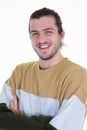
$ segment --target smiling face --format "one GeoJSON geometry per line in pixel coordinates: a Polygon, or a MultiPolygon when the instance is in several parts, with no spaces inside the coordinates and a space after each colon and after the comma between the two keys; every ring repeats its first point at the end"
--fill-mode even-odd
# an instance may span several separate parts
{"type": "Polygon", "coordinates": [[[61,34],[58,33],[58,29],[55,23],[55,20],[53,16],[45,16],[43,17],[42,17],[38,19],[31,19],[30,22],[30,36],[32,43],[32,45],[34,49],[38,55],[40,59],[45,60],[46,60],[50,59],[56,55],[57,55],[58,51],[60,47],[64,36],[64,32],[61,32],[61,34]]]}

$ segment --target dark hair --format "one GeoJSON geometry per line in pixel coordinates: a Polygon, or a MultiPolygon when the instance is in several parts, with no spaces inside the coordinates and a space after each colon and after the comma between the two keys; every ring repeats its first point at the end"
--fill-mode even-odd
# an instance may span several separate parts
{"type": "MultiPolygon", "coordinates": [[[[54,10],[50,9],[44,7],[44,8],[37,10],[31,14],[30,19],[30,20],[33,19],[38,19],[44,16],[49,16],[50,15],[54,17],[56,26],[57,26],[59,34],[60,32],[60,35],[63,30],[62,25],[62,21],[59,15],[58,16],[58,12],[57,14],[54,10]]],[[[29,32],[30,30],[30,24],[29,26],[29,32]]]]}

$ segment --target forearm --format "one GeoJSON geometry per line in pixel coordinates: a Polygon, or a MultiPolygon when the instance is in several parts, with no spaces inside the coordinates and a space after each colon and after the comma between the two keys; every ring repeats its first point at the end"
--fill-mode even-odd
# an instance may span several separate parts
{"type": "Polygon", "coordinates": [[[2,130],[3,127],[3,129],[12,130],[20,130],[18,129],[25,130],[56,130],[54,127],[49,124],[49,122],[52,118],[53,117],[47,116],[34,116],[28,117],[24,115],[20,114],[16,114],[14,113],[5,106],[5,104],[0,104],[0,130],[2,130]]]}

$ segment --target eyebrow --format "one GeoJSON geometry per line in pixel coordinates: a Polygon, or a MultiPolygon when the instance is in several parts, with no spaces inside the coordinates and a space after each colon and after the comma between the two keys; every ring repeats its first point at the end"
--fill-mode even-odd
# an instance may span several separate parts
{"type": "MultiPolygon", "coordinates": [[[[52,28],[47,28],[43,29],[43,31],[51,30],[55,30],[52,28]]],[[[30,33],[37,32],[39,31],[37,30],[31,30],[30,33]]]]}
{"type": "Polygon", "coordinates": [[[52,28],[45,28],[47,29],[42,29],[46,31],[47,30],[55,30],[52,28]]]}
{"type": "Polygon", "coordinates": [[[30,33],[37,32],[39,31],[36,30],[31,30],[30,33]]]}

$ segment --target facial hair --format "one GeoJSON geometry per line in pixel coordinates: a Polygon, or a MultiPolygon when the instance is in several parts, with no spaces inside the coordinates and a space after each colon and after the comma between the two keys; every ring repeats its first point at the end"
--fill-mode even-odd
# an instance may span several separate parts
{"type": "Polygon", "coordinates": [[[41,56],[35,48],[34,49],[37,54],[38,55],[40,59],[45,60],[49,60],[53,58],[58,52],[61,47],[61,43],[59,44],[56,45],[56,43],[53,49],[50,54],[46,57],[41,56]]]}

